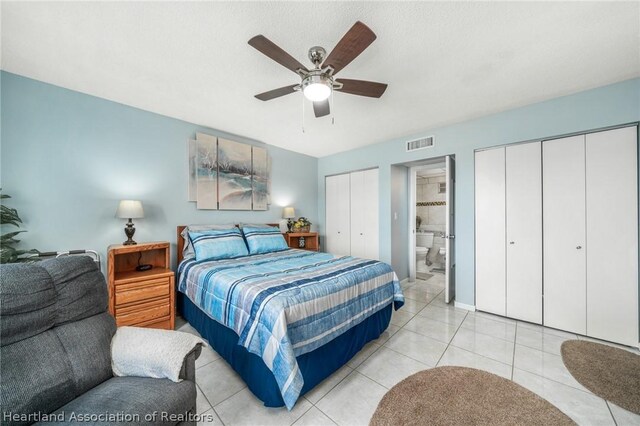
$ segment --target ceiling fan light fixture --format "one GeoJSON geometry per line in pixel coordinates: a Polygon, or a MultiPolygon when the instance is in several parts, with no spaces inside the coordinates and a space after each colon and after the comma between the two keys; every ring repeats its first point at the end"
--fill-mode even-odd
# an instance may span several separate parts
{"type": "Polygon", "coordinates": [[[305,97],[312,102],[317,102],[327,100],[331,94],[332,88],[332,80],[323,75],[310,75],[304,79],[301,86],[305,97]]]}

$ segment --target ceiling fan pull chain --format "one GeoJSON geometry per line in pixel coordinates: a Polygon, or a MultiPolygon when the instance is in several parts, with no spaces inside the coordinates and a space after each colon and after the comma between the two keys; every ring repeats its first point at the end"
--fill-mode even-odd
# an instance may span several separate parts
{"type": "Polygon", "coordinates": [[[335,125],[335,107],[334,94],[334,90],[332,90],[331,93],[331,110],[332,118],[331,116],[332,121],[332,125],[335,125]]]}

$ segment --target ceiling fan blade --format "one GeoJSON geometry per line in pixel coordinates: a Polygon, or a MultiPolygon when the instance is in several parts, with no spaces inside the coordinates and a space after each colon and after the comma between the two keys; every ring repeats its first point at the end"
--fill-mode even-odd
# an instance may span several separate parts
{"type": "Polygon", "coordinates": [[[359,21],[357,21],[338,43],[323,63],[323,67],[330,66],[334,69],[334,75],[341,70],[353,60],[361,53],[376,39],[376,35],[366,25],[359,21]]]}
{"type": "Polygon", "coordinates": [[[330,107],[328,99],[327,100],[321,101],[313,102],[313,106],[315,115],[317,118],[329,115],[330,111],[330,107]]]}
{"type": "Polygon", "coordinates": [[[286,86],[255,95],[256,98],[260,100],[265,101],[269,100],[290,94],[296,91],[294,88],[300,85],[296,84],[294,85],[286,86]]]}
{"type": "Polygon", "coordinates": [[[361,80],[345,79],[336,79],[336,83],[340,83],[343,84],[342,88],[336,90],[342,92],[356,95],[376,98],[380,98],[387,88],[387,84],[380,83],[361,80]]]}
{"type": "Polygon", "coordinates": [[[297,73],[298,68],[308,72],[307,68],[286,52],[274,43],[262,35],[257,35],[249,40],[248,44],[275,61],[292,71],[297,73]]]}

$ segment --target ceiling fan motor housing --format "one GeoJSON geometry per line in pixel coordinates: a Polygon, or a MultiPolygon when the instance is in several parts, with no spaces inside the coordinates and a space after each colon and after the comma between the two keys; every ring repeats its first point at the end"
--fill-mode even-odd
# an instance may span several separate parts
{"type": "Polygon", "coordinates": [[[311,62],[317,67],[323,62],[326,55],[326,51],[323,47],[319,46],[314,46],[310,48],[308,52],[308,56],[311,62]]]}

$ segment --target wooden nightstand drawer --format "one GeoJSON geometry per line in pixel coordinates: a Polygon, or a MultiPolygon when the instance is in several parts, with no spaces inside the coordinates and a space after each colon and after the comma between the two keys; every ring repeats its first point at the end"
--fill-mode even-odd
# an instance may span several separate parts
{"type": "Polygon", "coordinates": [[[171,279],[170,277],[166,277],[162,278],[158,278],[124,284],[120,284],[116,286],[115,299],[116,310],[122,305],[128,304],[140,301],[155,299],[161,297],[168,297],[170,293],[171,279]]]}
{"type": "Polygon", "coordinates": [[[109,247],[108,256],[109,311],[115,317],[117,326],[130,325],[158,328],[173,329],[175,324],[175,302],[174,273],[170,268],[170,242],[152,242],[133,245],[114,245],[109,247]],[[149,265],[152,267],[138,271],[138,265],[149,265]]]}
{"type": "Polygon", "coordinates": [[[164,317],[169,317],[171,314],[171,305],[169,299],[161,299],[155,301],[147,302],[121,307],[116,307],[116,322],[117,326],[128,325],[135,325],[143,323],[151,322],[156,319],[159,320],[164,317]]]}

